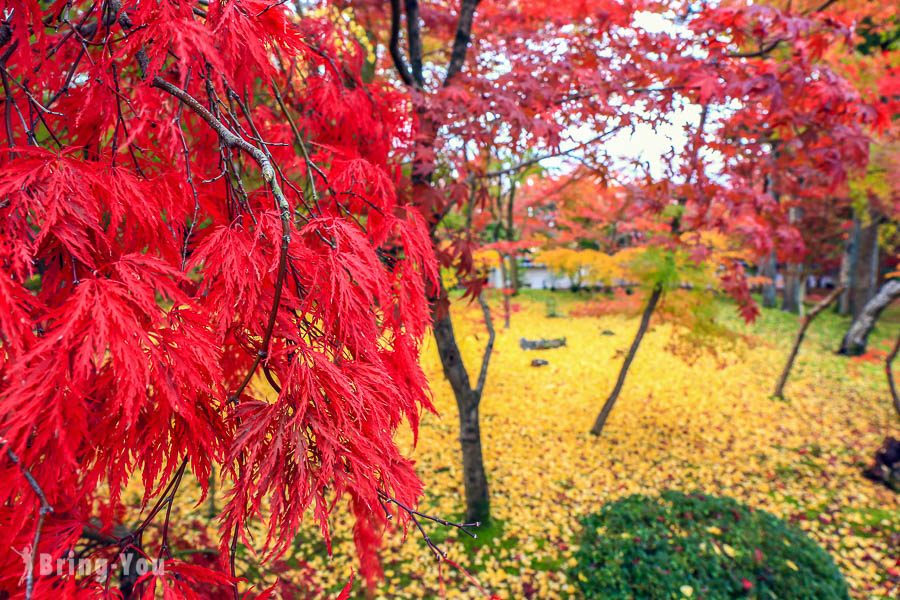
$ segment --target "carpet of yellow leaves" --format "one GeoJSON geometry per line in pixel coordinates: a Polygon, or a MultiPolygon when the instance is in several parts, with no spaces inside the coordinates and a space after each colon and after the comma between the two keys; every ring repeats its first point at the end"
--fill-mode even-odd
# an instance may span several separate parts
{"type": "MultiPolygon", "coordinates": [[[[645,339],[619,401],[600,440],[586,433],[610,388],[636,327],[636,320],[613,316],[597,318],[546,318],[543,304],[519,299],[510,330],[500,329],[481,412],[494,522],[474,543],[432,524],[425,524],[453,561],[469,570],[486,590],[504,598],[568,598],[576,593],[567,577],[580,515],[599,509],[606,501],[634,493],[654,493],[667,487],[729,496],[795,521],[834,556],[857,598],[897,598],[898,542],[900,538],[900,503],[896,494],[861,477],[860,470],[887,434],[898,432],[878,366],[852,368],[826,351],[831,341],[810,336],[788,387],[789,402],[770,399],[772,386],[785,357],[790,336],[751,337],[753,347],[714,357],[704,354],[685,360],[670,353],[671,326],[656,325],[645,339]],[[519,337],[567,337],[564,349],[525,353],[518,346],[519,337]],[[533,369],[530,360],[540,355],[550,365],[533,369]]],[[[433,342],[428,343],[423,358],[441,417],[426,415],[415,454],[426,489],[422,511],[447,517],[458,515],[462,507],[455,404],[448,384],[443,379],[433,342]]],[[[437,563],[414,531],[404,540],[388,532],[384,554],[386,579],[376,592],[378,598],[432,598],[444,591],[449,598],[484,597],[483,593],[457,570],[437,563]]],[[[340,589],[353,567],[353,550],[346,527],[339,524],[334,558],[312,553],[306,556],[325,589],[340,589]]],[[[475,371],[486,336],[477,308],[455,305],[457,335],[470,370],[475,371]]]]}

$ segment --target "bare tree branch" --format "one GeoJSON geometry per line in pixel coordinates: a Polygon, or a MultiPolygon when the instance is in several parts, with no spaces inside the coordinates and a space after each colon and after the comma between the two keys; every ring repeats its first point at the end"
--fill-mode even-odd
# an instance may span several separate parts
{"type": "Polygon", "coordinates": [[[461,71],[465,61],[468,48],[471,38],[471,31],[473,23],[475,10],[480,0],[461,0],[460,10],[458,24],[446,75],[444,81],[445,86],[449,85],[452,79],[461,71]]]}
{"type": "Polygon", "coordinates": [[[488,340],[485,347],[480,370],[475,391],[479,404],[486,381],[488,370],[496,335],[489,307],[482,293],[478,294],[478,301],[482,309],[488,334],[488,340]]]}
{"type": "Polygon", "coordinates": [[[405,4],[406,10],[408,44],[411,70],[411,74],[416,84],[420,88],[424,88],[425,83],[423,73],[423,55],[420,24],[418,0],[406,0],[405,4]]]}
{"type": "Polygon", "coordinates": [[[396,69],[402,81],[407,85],[415,85],[407,66],[399,45],[399,40],[401,13],[400,0],[391,0],[391,32],[389,44],[389,51],[396,69]]]}
{"type": "Polygon", "coordinates": [[[539,163],[546,160],[563,156],[568,156],[577,151],[585,148],[612,135],[625,127],[625,125],[619,125],[580,144],[570,149],[551,153],[523,161],[510,167],[495,171],[487,172],[476,177],[483,178],[493,178],[500,177],[511,174],[539,163]]]}
{"type": "Polygon", "coordinates": [[[751,52],[738,52],[730,53],[728,57],[735,58],[759,58],[768,54],[777,48],[784,40],[779,38],[765,45],[761,46],[759,50],[751,52]]]}
{"type": "MultiPolygon", "coordinates": [[[[53,513],[53,509],[40,486],[28,468],[20,460],[17,454],[7,445],[6,453],[8,457],[19,469],[39,501],[39,507],[37,521],[31,547],[31,553],[26,564],[25,585],[25,599],[29,600],[33,599],[35,560],[37,556],[44,521],[47,514],[53,513]]],[[[6,440],[0,440],[0,445],[6,445],[6,440]]]]}

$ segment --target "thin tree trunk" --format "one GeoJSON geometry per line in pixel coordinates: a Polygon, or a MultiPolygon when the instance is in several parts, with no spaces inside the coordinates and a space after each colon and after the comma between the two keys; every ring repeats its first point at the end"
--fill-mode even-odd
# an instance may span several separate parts
{"type": "Polygon", "coordinates": [[[804,291],[803,272],[802,265],[798,263],[791,263],[787,265],[784,282],[782,310],[791,313],[801,315],[803,314],[803,303],[804,291]]]}
{"type": "Polygon", "coordinates": [[[647,330],[651,319],[662,293],[662,288],[658,286],[653,289],[643,313],[639,327],[635,337],[619,373],[614,389],[604,404],[591,430],[591,434],[599,436],[612,409],[623,387],[628,370],[635,356],[643,337],[647,330]]]}
{"type": "Polygon", "coordinates": [[[777,305],[777,290],[776,286],[777,270],[777,260],[774,251],[770,256],[763,260],[760,271],[761,275],[770,279],[770,282],[763,285],[762,290],[762,305],[766,308],[775,308],[777,305]]]}
{"type": "Polygon", "coordinates": [[[449,310],[445,314],[435,316],[433,330],[443,370],[453,390],[457,405],[459,416],[463,474],[466,502],[466,521],[483,523],[488,521],[490,516],[490,507],[488,481],[484,464],[480,431],[479,408],[494,342],[495,334],[486,302],[479,296],[489,334],[489,338],[485,349],[477,384],[473,389],[471,385],[469,375],[462,360],[454,332],[449,310]]]}
{"type": "MultiPolygon", "coordinates": [[[[506,232],[508,241],[514,241],[515,236],[514,217],[514,208],[516,192],[517,187],[515,178],[510,178],[511,187],[507,207],[507,217],[506,232]]],[[[509,266],[510,284],[509,288],[514,296],[518,293],[518,263],[515,251],[509,255],[510,264],[509,266]]]]}
{"type": "Polygon", "coordinates": [[[899,418],[900,416],[900,396],[898,396],[898,392],[892,372],[892,364],[897,355],[900,350],[900,334],[898,337],[892,350],[886,358],[885,365],[885,369],[889,387],[891,394],[894,407],[899,418]]]}
{"type": "Polygon", "coordinates": [[[878,220],[877,215],[872,214],[868,225],[863,227],[857,221],[858,231],[857,258],[854,267],[854,273],[852,278],[853,284],[850,290],[850,305],[851,313],[854,319],[858,318],[877,291],[878,261],[879,257],[878,240],[878,220]]]}
{"type": "Polygon", "coordinates": [[[852,231],[846,243],[842,257],[839,275],[839,285],[843,285],[847,287],[841,295],[835,306],[835,312],[840,315],[850,315],[850,290],[853,286],[853,275],[855,255],[854,249],[856,244],[856,230],[852,231]]]}
{"type": "Polygon", "coordinates": [[[490,517],[490,501],[487,477],[483,458],[480,427],[479,410],[479,403],[475,398],[471,398],[467,401],[458,405],[459,409],[460,441],[462,453],[463,474],[466,503],[466,522],[486,523],[490,517]]]}
{"type": "MultiPolygon", "coordinates": [[[[803,298],[805,288],[803,278],[803,265],[800,263],[788,263],[785,271],[782,310],[788,312],[800,315],[803,315],[803,298]]],[[[789,210],[789,219],[791,223],[796,223],[800,218],[800,209],[792,206],[789,210]]]]}
{"type": "Polygon", "coordinates": [[[851,324],[841,343],[839,354],[854,356],[865,354],[868,337],[874,327],[881,312],[895,300],[900,294],[900,279],[892,279],[884,283],[875,295],[865,306],[859,315],[851,324]]]}
{"type": "Polygon", "coordinates": [[[791,370],[799,351],[800,346],[804,339],[807,329],[815,317],[835,301],[843,291],[843,287],[839,287],[834,290],[813,308],[801,321],[801,325],[797,333],[791,352],[777,383],[774,394],[776,398],[783,399],[783,392],[791,370]]]}
{"type": "Polygon", "coordinates": [[[511,289],[510,278],[510,274],[506,264],[506,257],[502,252],[498,252],[500,262],[500,266],[502,285],[501,291],[503,296],[504,308],[504,329],[509,329],[510,325],[510,313],[511,309],[510,304],[510,293],[511,289]]]}

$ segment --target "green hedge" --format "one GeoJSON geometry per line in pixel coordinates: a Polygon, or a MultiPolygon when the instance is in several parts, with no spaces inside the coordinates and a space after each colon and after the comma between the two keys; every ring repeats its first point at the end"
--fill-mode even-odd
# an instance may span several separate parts
{"type": "Polygon", "coordinates": [[[739,598],[810,600],[848,599],[848,592],[845,580],[829,555],[799,530],[769,513],[744,506],[731,499],[667,491],[659,497],[636,495],[609,504],[583,520],[584,529],[576,555],[577,565],[569,574],[587,598],[620,599],[716,599],[739,598]]]}

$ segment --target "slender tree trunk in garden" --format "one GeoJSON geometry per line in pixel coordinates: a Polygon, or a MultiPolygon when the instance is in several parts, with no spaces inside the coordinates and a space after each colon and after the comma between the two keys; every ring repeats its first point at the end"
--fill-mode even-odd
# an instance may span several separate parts
{"type": "MultiPolygon", "coordinates": [[[[785,270],[782,310],[788,312],[800,315],[803,313],[803,300],[805,287],[803,279],[803,265],[800,263],[788,263],[785,270]]],[[[792,206],[789,210],[789,218],[791,223],[797,222],[800,217],[800,209],[792,206]]]]}
{"type": "Polygon", "coordinates": [[[787,265],[784,282],[782,310],[788,312],[800,315],[803,315],[803,302],[804,294],[803,269],[801,264],[797,263],[791,263],[787,265]]]}
{"type": "Polygon", "coordinates": [[[763,285],[762,292],[762,305],[766,308],[775,308],[777,305],[777,290],[776,286],[777,268],[777,260],[774,251],[768,258],[764,259],[760,271],[761,276],[769,278],[770,282],[763,285]]]}
{"type": "Polygon", "coordinates": [[[852,284],[850,291],[850,311],[854,319],[859,317],[867,304],[875,294],[877,290],[878,264],[879,260],[878,237],[878,216],[872,215],[869,224],[859,228],[856,262],[853,269],[852,284]]]}
{"type": "Polygon", "coordinates": [[[850,234],[846,243],[842,257],[839,279],[841,285],[845,285],[846,288],[839,298],[835,306],[835,311],[841,315],[850,315],[850,291],[853,287],[853,278],[855,258],[855,249],[857,244],[858,230],[857,223],[854,221],[854,227],[850,234]]]}
{"type": "Polygon", "coordinates": [[[462,360],[449,313],[435,316],[433,330],[443,370],[453,390],[459,414],[460,432],[459,438],[462,452],[463,473],[466,501],[466,521],[486,523],[490,515],[489,488],[483,458],[480,429],[479,408],[493,346],[495,334],[488,307],[482,296],[478,298],[482,308],[489,336],[485,349],[478,381],[473,389],[468,372],[462,360]]]}
{"type": "Polygon", "coordinates": [[[490,516],[490,504],[488,484],[482,450],[479,413],[479,399],[472,397],[465,402],[458,404],[464,485],[466,500],[466,521],[483,523],[488,521],[490,516]]]}
{"type": "Polygon", "coordinates": [[[649,298],[648,303],[644,310],[638,330],[620,371],[615,387],[603,406],[591,430],[591,434],[599,436],[612,409],[623,387],[628,370],[635,356],[643,337],[647,330],[651,319],[662,293],[662,289],[658,286],[653,289],[649,298]]]}
{"type": "Polygon", "coordinates": [[[853,321],[843,339],[839,350],[840,354],[855,356],[865,353],[868,337],[882,311],[900,296],[900,279],[891,279],[882,285],[876,294],[865,306],[857,318],[853,321]]]}
{"type": "Polygon", "coordinates": [[[509,329],[510,325],[510,292],[512,285],[510,282],[510,272],[506,263],[506,256],[500,251],[499,255],[502,286],[501,290],[504,304],[504,329],[509,329]]]}
{"type": "Polygon", "coordinates": [[[813,320],[816,316],[830,305],[840,296],[844,289],[843,287],[838,287],[812,309],[806,316],[802,318],[801,325],[797,333],[791,352],[777,383],[774,394],[776,398],[783,399],[783,394],[785,386],[791,370],[799,351],[800,346],[805,336],[806,331],[813,320]]]}
{"type": "Polygon", "coordinates": [[[510,255],[510,277],[512,292],[513,295],[517,295],[519,290],[519,280],[518,263],[517,254],[510,255]]]}

